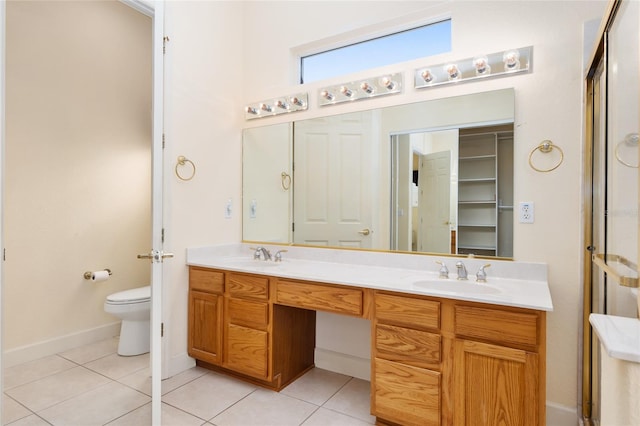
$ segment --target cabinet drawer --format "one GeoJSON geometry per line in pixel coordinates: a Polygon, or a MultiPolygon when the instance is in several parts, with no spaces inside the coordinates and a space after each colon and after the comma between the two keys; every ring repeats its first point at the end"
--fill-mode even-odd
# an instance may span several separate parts
{"type": "Polygon", "coordinates": [[[437,364],[441,362],[441,336],[437,334],[424,331],[382,324],[376,325],[375,342],[375,346],[379,356],[389,360],[404,362],[412,365],[423,366],[437,364]]]}
{"type": "Polygon", "coordinates": [[[240,373],[261,379],[268,379],[268,333],[265,331],[257,330],[237,325],[229,324],[227,328],[227,335],[225,360],[224,365],[228,368],[240,373]]]}
{"type": "Polygon", "coordinates": [[[439,426],[441,414],[440,401],[440,387],[441,377],[440,373],[420,368],[405,365],[376,358],[375,367],[374,386],[372,390],[374,403],[373,414],[385,420],[404,425],[418,425],[439,426]]]}
{"type": "Polygon", "coordinates": [[[211,293],[216,293],[220,294],[224,292],[224,273],[216,271],[194,267],[190,267],[189,274],[189,281],[190,289],[211,293]]]}
{"type": "Polygon", "coordinates": [[[277,287],[277,303],[314,310],[318,310],[346,314],[363,316],[363,290],[340,286],[333,286],[318,284],[313,284],[291,281],[279,280],[277,287]]]}
{"type": "Polygon", "coordinates": [[[456,335],[485,340],[506,345],[525,345],[529,347],[535,347],[538,343],[538,317],[535,313],[515,312],[496,309],[466,306],[455,306],[455,316],[454,327],[456,335]]]}
{"type": "Polygon", "coordinates": [[[440,329],[440,302],[410,297],[376,293],[375,300],[375,317],[379,320],[412,327],[432,329],[440,329]]]}
{"type": "Polygon", "coordinates": [[[264,300],[268,300],[268,287],[269,279],[264,277],[232,273],[227,273],[227,288],[228,294],[232,297],[240,297],[264,300]]]}
{"type": "Polygon", "coordinates": [[[227,301],[227,309],[229,322],[235,324],[258,328],[268,326],[268,304],[265,302],[260,302],[248,300],[229,298],[227,301]]]}

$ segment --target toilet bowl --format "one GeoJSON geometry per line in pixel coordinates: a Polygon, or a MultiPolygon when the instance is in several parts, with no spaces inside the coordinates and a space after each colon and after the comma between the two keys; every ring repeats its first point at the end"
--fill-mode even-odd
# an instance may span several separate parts
{"type": "Polygon", "coordinates": [[[131,356],[143,354],[149,352],[150,348],[150,319],[151,293],[150,286],[145,286],[115,293],[108,296],[104,304],[104,311],[121,319],[121,328],[118,348],[117,353],[123,356],[131,356]]]}

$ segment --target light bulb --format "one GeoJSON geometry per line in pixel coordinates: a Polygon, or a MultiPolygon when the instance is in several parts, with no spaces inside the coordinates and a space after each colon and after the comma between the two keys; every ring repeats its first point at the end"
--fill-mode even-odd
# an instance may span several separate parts
{"type": "Polygon", "coordinates": [[[260,109],[266,112],[272,112],[273,110],[271,106],[264,103],[263,102],[260,106],[260,109]]]}
{"type": "Polygon", "coordinates": [[[322,92],[321,90],[320,96],[321,96],[326,99],[330,101],[334,100],[335,96],[331,93],[325,90],[323,90],[322,92]]]}
{"type": "Polygon", "coordinates": [[[353,91],[351,90],[346,86],[341,86],[340,91],[344,96],[349,97],[349,98],[353,96],[353,91]]]}
{"type": "Polygon", "coordinates": [[[291,97],[290,101],[295,105],[299,106],[300,107],[304,107],[305,105],[305,101],[297,97],[291,97]]]}
{"type": "Polygon", "coordinates": [[[485,56],[480,56],[473,59],[473,65],[476,71],[476,75],[487,75],[491,73],[491,68],[488,62],[488,58],[485,56]]]}
{"type": "Polygon", "coordinates": [[[455,81],[460,79],[461,78],[461,74],[459,69],[456,64],[449,64],[445,66],[445,71],[446,71],[448,75],[448,79],[451,81],[455,81]]]}
{"type": "Polygon", "coordinates": [[[431,71],[430,69],[425,69],[421,74],[421,75],[423,79],[426,83],[430,83],[434,81],[435,80],[435,76],[431,71]]]}
{"type": "Polygon", "coordinates": [[[285,110],[289,110],[290,108],[290,107],[287,103],[282,101],[283,100],[278,100],[276,103],[276,105],[277,107],[285,110]]]}
{"type": "Polygon", "coordinates": [[[503,59],[505,71],[514,71],[520,69],[519,52],[520,51],[515,50],[504,52],[503,59]]]}
{"type": "Polygon", "coordinates": [[[363,82],[360,86],[361,89],[368,94],[372,94],[375,90],[375,88],[367,82],[363,82]]]}
{"type": "Polygon", "coordinates": [[[394,90],[396,86],[396,83],[388,77],[382,77],[379,82],[381,86],[385,87],[389,90],[394,90]]]}
{"type": "Polygon", "coordinates": [[[253,107],[249,106],[248,106],[246,107],[245,108],[245,112],[250,114],[257,115],[259,113],[257,109],[253,107]]]}

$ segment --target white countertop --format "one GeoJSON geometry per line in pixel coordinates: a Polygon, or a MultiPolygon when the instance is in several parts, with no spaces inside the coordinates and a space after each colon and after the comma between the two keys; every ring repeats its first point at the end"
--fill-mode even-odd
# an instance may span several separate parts
{"type": "Polygon", "coordinates": [[[622,317],[600,314],[590,314],[589,320],[602,345],[609,356],[618,359],[640,363],[640,320],[635,318],[622,317]]]}
{"type": "Polygon", "coordinates": [[[352,250],[344,250],[276,245],[264,245],[273,254],[279,250],[287,250],[281,262],[253,260],[253,249],[257,244],[239,243],[187,249],[187,265],[221,269],[293,279],[314,281],[432,296],[548,311],[553,310],[547,279],[546,264],[500,260],[481,259],[352,250]],[[457,281],[455,263],[460,260],[466,265],[469,281],[457,281]],[[479,268],[488,263],[492,265],[487,269],[487,284],[475,283],[475,275],[479,268]],[[438,279],[439,266],[435,260],[445,262],[450,272],[448,280],[438,279]]]}

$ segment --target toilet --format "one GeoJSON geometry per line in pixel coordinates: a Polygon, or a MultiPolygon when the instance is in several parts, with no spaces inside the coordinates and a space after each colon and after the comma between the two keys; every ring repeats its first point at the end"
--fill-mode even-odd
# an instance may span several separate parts
{"type": "Polygon", "coordinates": [[[115,293],[108,296],[104,304],[104,311],[122,319],[119,343],[117,353],[122,356],[131,356],[143,354],[149,352],[150,348],[150,321],[151,291],[150,286],[145,286],[115,293]]]}

